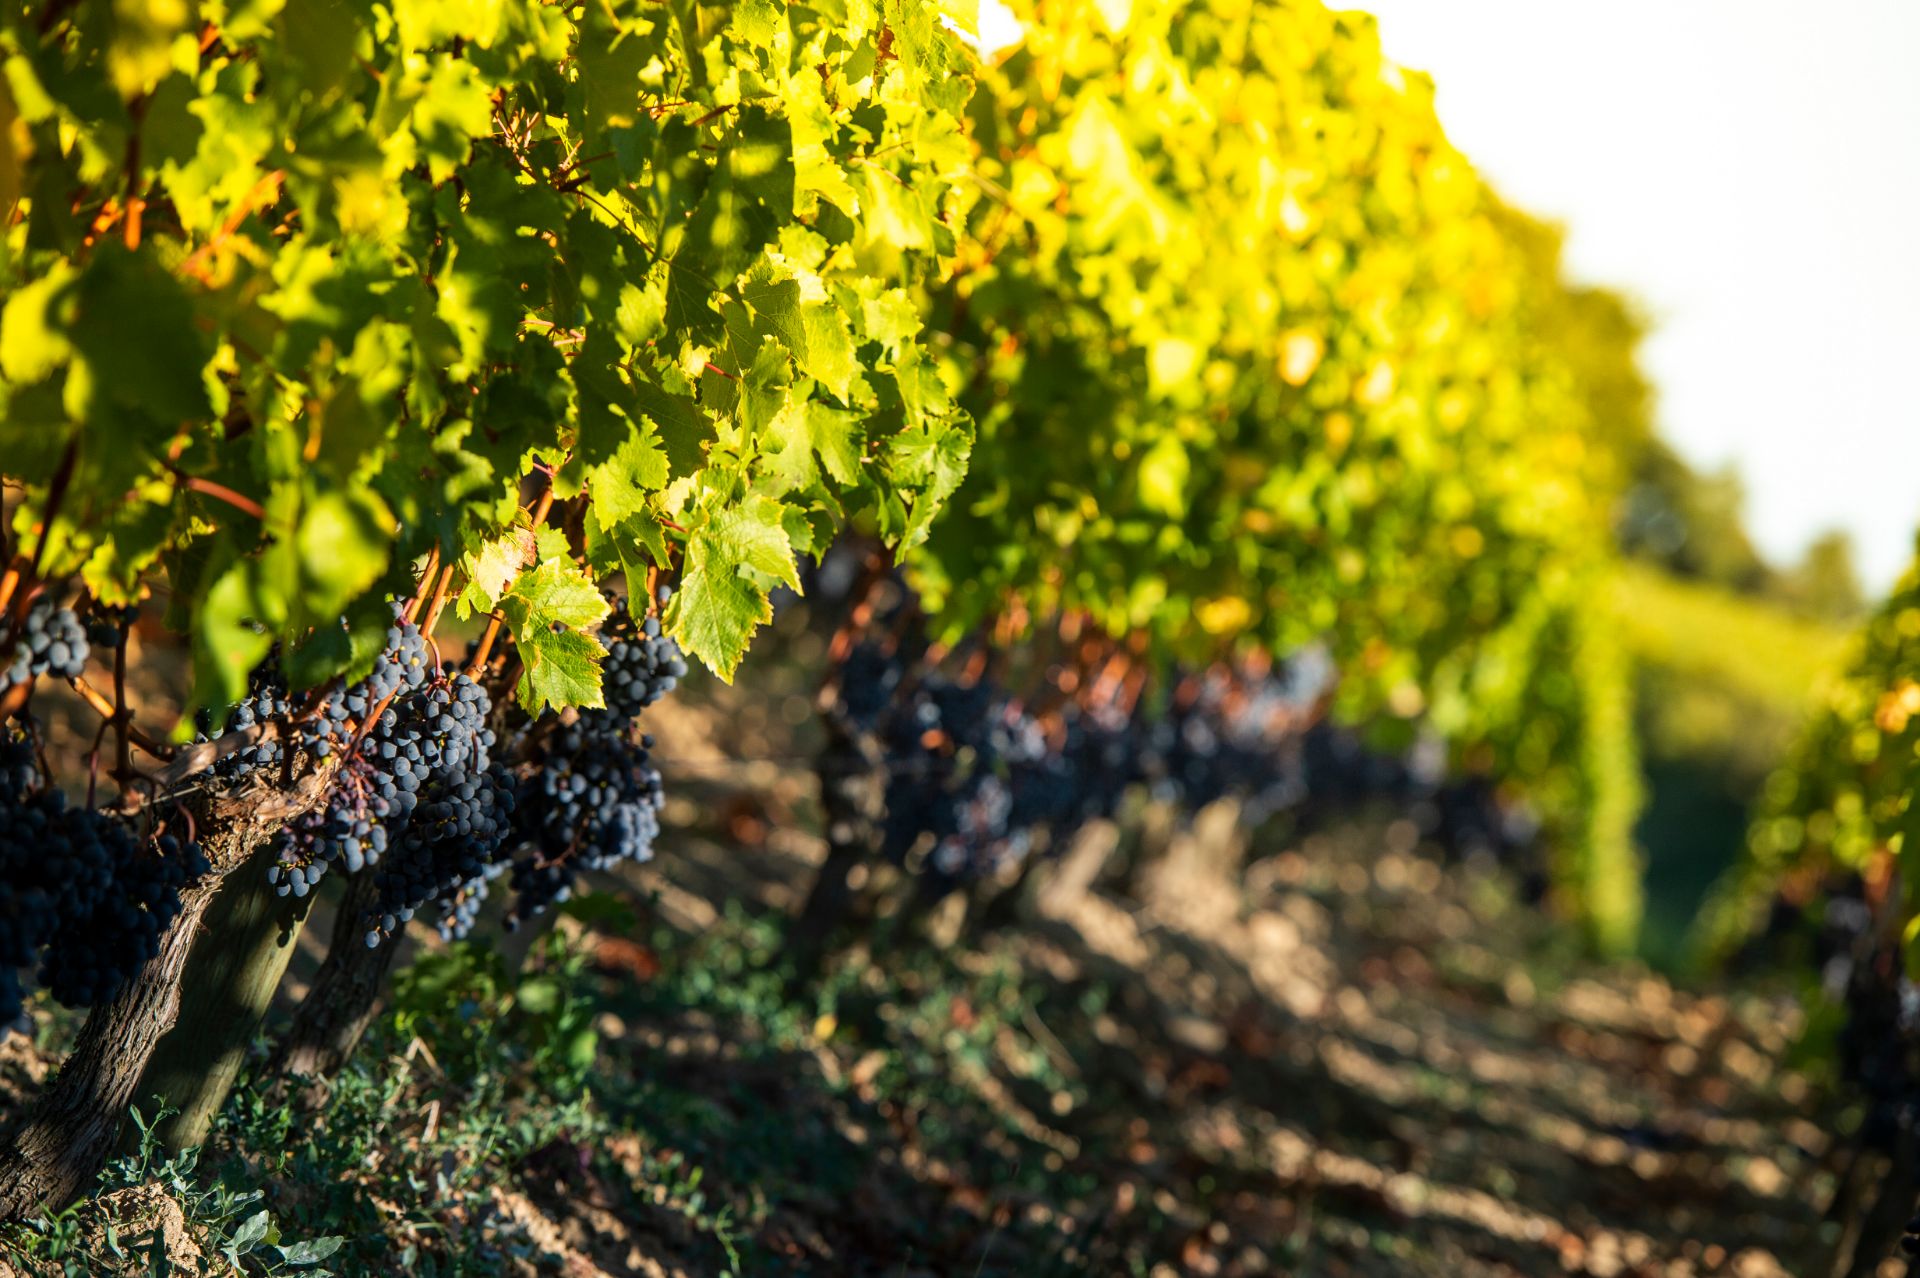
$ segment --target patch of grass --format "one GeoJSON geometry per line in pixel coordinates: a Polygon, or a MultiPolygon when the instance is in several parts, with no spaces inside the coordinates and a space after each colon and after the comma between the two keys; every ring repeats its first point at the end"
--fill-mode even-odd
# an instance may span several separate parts
{"type": "Polygon", "coordinates": [[[140,1134],[135,1152],[110,1164],[102,1174],[97,1193],[52,1216],[0,1229],[0,1253],[27,1275],[94,1278],[109,1274],[169,1278],[181,1272],[219,1272],[211,1267],[224,1260],[226,1272],[277,1278],[284,1275],[333,1278],[328,1263],[345,1241],[337,1235],[305,1236],[277,1225],[260,1188],[244,1189],[202,1174],[198,1148],[169,1156],[159,1144],[154,1128],[173,1111],[160,1110],[149,1120],[136,1108],[130,1116],[140,1134]]]}

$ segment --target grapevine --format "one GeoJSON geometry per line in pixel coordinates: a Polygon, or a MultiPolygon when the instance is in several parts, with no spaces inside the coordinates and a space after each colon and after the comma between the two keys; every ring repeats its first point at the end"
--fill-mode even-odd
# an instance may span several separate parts
{"type": "MultiPolygon", "coordinates": [[[[157,1025],[180,995],[195,912],[259,861],[287,933],[337,876],[356,901],[349,949],[382,963],[413,920],[463,935],[504,878],[517,924],[568,898],[582,875],[655,857],[666,793],[642,720],[697,664],[730,681],[780,599],[829,582],[812,568],[850,533],[898,567],[915,603],[836,661],[844,782],[878,758],[881,794],[832,800],[834,819],[944,889],[1015,872],[1141,787],[1278,808],[1298,801],[1294,777],[1260,770],[1308,695],[1282,677],[1319,644],[1345,719],[1388,718],[1515,777],[1562,846],[1555,874],[1598,942],[1619,947],[1633,931],[1631,739],[1618,705],[1626,675],[1608,626],[1609,505],[1634,446],[1588,410],[1585,336],[1551,236],[1500,203],[1442,135],[1425,89],[1390,76],[1369,27],[1314,6],[1144,1],[1119,29],[1089,6],[1040,14],[1019,57],[983,61],[965,46],[966,13],[889,0],[838,6],[554,4],[397,2],[371,8],[33,5],[1,18],[0,431],[7,536],[0,540],[0,718],[28,720],[62,681],[99,717],[84,801],[35,774],[0,815],[67,838],[89,896],[69,912],[116,922],[45,969],[52,994],[128,1003],[87,1031],[123,1039],[76,1056],[44,1108],[94,1119],[0,1165],[0,1216],[71,1195],[107,1151],[157,1025]],[[176,633],[184,723],[158,722],[127,662],[176,633]],[[1045,635],[1079,682],[1024,677],[993,655],[1045,635]],[[1298,133],[1221,121],[1284,121],[1306,101],[1330,123],[1298,133]],[[482,634],[458,665],[441,652],[449,619],[482,634]]],[[[31,968],[66,915],[10,879],[5,957],[31,968]]],[[[229,1017],[232,1058],[258,1027],[229,1017]]]]}

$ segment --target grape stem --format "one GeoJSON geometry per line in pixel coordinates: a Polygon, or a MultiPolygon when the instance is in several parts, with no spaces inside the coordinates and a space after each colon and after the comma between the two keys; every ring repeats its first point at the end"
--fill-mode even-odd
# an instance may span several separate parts
{"type": "Polygon", "coordinates": [[[187,475],[174,468],[170,467],[177,482],[183,487],[217,499],[260,521],[265,521],[265,509],[257,502],[222,484],[196,476],[187,475]]]}
{"type": "Polygon", "coordinates": [[[445,606],[456,569],[456,565],[448,564],[442,572],[419,627],[422,635],[430,640],[445,606]]]}
{"type": "MultiPolygon", "coordinates": [[[[484,669],[504,622],[503,614],[497,610],[490,615],[487,626],[476,647],[474,656],[467,666],[468,677],[477,679],[480,672],[484,669]]],[[[530,509],[530,528],[539,527],[549,515],[554,499],[553,489],[550,480],[548,486],[530,509]]]]}
{"type": "Polygon", "coordinates": [[[141,94],[128,103],[128,111],[135,127],[130,129],[124,159],[124,201],[123,242],[129,252],[138,251],[142,238],[142,221],[147,200],[139,192],[142,155],[142,122],[150,101],[150,94],[141,94]]]}
{"type": "Polygon", "coordinates": [[[476,647],[474,655],[465,670],[469,678],[477,679],[485,667],[490,656],[491,649],[498,636],[504,620],[502,613],[497,610],[490,614],[487,626],[476,647]]]}
{"type": "MultiPolygon", "coordinates": [[[[126,739],[160,762],[169,762],[175,758],[175,751],[154,739],[133,724],[131,714],[119,709],[103,693],[88,682],[84,675],[71,677],[67,682],[106,722],[124,724],[126,739]]],[[[124,647],[116,658],[116,696],[124,707],[124,647]]],[[[130,761],[122,764],[122,770],[130,771],[130,761]]]]}
{"type": "Polygon", "coordinates": [[[22,561],[16,558],[0,576],[0,613],[4,613],[23,577],[23,568],[22,561]]]}
{"type": "MultiPolygon", "coordinates": [[[[36,530],[36,542],[33,555],[26,574],[29,579],[38,580],[51,530],[71,481],[77,460],[77,443],[69,443],[57,470],[50,483],[47,501],[39,524],[36,530]]],[[[15,621],[23,614],[26,597],[22,596],[15,609],[15,621]]]]}
{"type": "Polygon", "coordinates": [[[409,622],[415,621],[429,585],[434,579],[439,567],[440,551],[437,543],[429,552],[424,566],[417,581],[415,595],[409,599],[402,612],[402,619],[409,622]]]}
{"type": "MultiPolygon", "coordinates": [[[[259,178],[212,236],[192,252],[179,268],[182,273],[208,283],[208,276],[205,266],[206,258],[237,233],[242,223],[258,209],[276,200],[285,174],[283,169],[274,169],[259,178]]],[[[209,23],[209,32],[217,30],[209,23]]]]}

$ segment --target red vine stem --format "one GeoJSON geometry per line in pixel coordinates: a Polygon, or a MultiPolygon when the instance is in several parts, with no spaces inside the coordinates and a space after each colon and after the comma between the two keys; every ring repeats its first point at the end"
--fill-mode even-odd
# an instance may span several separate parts
{"type": "Polygon", "coordinates": [[[465,670],[469,678],[477,679],[486,666],[493,646],[503,625],[503,615],[497,610],[490,614],[487,626],[480,639],[473,657],[465,670]]]}
{"type": "Polygon", "coordinates": [[[175,470],[175,478],[183,487],[220,500],[259,520],[265,520],[265,510],[260,504],[224,485],[200,477],[184,475],[175,470]]]}
{"type": "MultiPolygon", "coordinates": [[[[476,678],[485,667],[504,623],[503,614],[496,609],[490,616],[487,626],[476,647],[474,656],[467,666],[468,678],[476,678]]],[[[554,494],[550,481],[548,486],[530,510],[530,527],[539,527],[547,518],[554,502],[554,494]]]]}
{"type": "Polygon", "coordinates": [[[194,250],[178,269],[182,272],[206,283],[205,259],[235,234],[248,217],[259,208],[271,203],[277,198],[281,182],[285,175],[284,170],[274,169],[258,179],[209,240],[194,250]]]}
{"type": "MultiPolygon", "coordinates": [[[[422,635],[433,647],[438,661],[438,645],[432,639],[433,632],[443,611],[457,566],[449,563],[441,572],[427,606],[426,614],[419,627],[422,635]]],[[[358,726],[345,755],[348,759],[357,751],[366,735],[399,693],[398,688],[370,710],[367,716],[358,726]]],[[[423,580],[432,574],[432,570],[438,561],[437,546],[430,558],[423,580]]]]}
{"type": "Polygon", "coordinates": [[[423,636],[431,638],[445,606],[456,569],[455,565],[449,564],[444,568],[437,583],[420,626],[423,636]]]}
{"type": "MultiPolygon", "coordinates": [[[[110,723],[123,718],[111,701],[82,675],[71,678],[67,682],[93,709],[110,723]]],[[[130,716],[124,716],[127,739],[157,760],[167,762],[175,757],[175,750],[154,739],[132,723],[130,716]]]]}
{"type": "Polygon", "coordinates": [[[425,598],[429,583],[433,581],[440,564],[440,551],[437,543],[430,551],[416,584],[416,590],[403,609],[402,620],[409,622],[416,620],[421,605],[425,598]]]}
{"type": "Polygon", "coordinates": [[[114,775],[124,782],[133,772],[129,739],[133,729],[131,712],[126,695],[126,672],[128,632],[123,629],[118,632],[114,655],[114,701],[115,711],[112,721],[116,731],[116,762],[114,775]]]}
{"type": "Polygon", "coordinates": [[[123,224],[123,242],[129,252],[138,251],[142,236],[142,220],[147,201],[138,191],[142,153],[142,125],[150,99],[148,95],[143,94],[129,103],[129,112],[134,126],[129,133],[124,163],[125,213],[123,224]]]}

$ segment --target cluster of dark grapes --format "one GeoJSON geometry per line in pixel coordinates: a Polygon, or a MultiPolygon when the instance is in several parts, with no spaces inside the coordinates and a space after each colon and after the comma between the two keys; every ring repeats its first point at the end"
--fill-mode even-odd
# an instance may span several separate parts
{"type": "Polygon", "coordinates": [[[925,869],[945,880],[959,881],[968,876],[998,831],[993,827],[994,801],[979,792],[994,782],[994,760],[988,753],[992,692],[983,680],[965,684],[928,672],[887,708],[878,725],[888,770],[885,795],[886,810],[881,829],[881,854],[896,864],[905,864],[927,843],[925,869]]]}
{"type": "MultiPolygon", "coordinates": [[[[584,712],[571,724],[527,724],[514,744],[527,765],[522,776],[492,757],[497,743],[487,690],[456,668],[441,668],[428,642],[397,608],[382,651],[368,676],[299,709],[274,658],[263,664],[229,717],[228,731],[278,726],[256,735],[215,765],[215,774],[230,783],[295,762],[332,761],[326,801],[277,835],[268,879],[282,896],[305,897],[332,868],[374,874],[375,901],[365,921],[367,944],[376,946],[429,907],[443,936],[462,937],[472,928],[490,884],[511,869],[518,897],[509,922],[526,919],[569,896],[577,874],[650,858],[660,827],[663,786],[635,719],[686,677],[686,659],[652,616],[635,618],[619,602],[607,626],[606,709],[584,712]]],[[[85,1005],[111,998],[149,958],[181,908],[180,892],[208,869],[199,847],[164,833],[143,843],[125,823],[78,806],[44,783],[26,740],[0,738],[0,1026],[21,1018],[27,971],[63,1003],[85,1005]]],[[[41,600],[28,611],[7,679],[76,673],[87,656],[89,638],[75,614],[41,600]]],[[[103,643],[117,644],[132,613],[97,611],[93,620],[103,643]]]]}
{"type": "MultiPolygon", "coordinates": [[[[287,717],[294,707],[276,661],[270,659],[250,675],[248,695],[230,710],[227,727],[236,733],[287,717]]],[[[280,766],[285,758],[281,740],[276,736],[260,736],[216,762],[214,774],[229,781],[239,781],[264,770],[280,766]]],[[[208,740],[211,727],[211,714],[203,709],[198,715],[196,743],[208,740]]]]}
{"type": "MultiPolygon", "coordinates": [[[[1845,1016],[1836,1040],[1840,1078],[1862,1106],[1861,1124],[1854,1138],[1864,1147],[1890,1156],[1884,1193],[1912,1198],[1915,1186],[1903,1170],[1905,1154],[1920,1137],[1920,986],[1908,976],[1897,913],[1899,893],[1877,907],[1859,874],[1835,876],[1813,916],[1812,955],[1825,999],[1841,1008],[1845,1016]]],[[[1906,1225],[1900,1246],[1909,1257],[1920,1256],[1920,1215],[1915,1215],[1906,1225]]],[[[1809,912],[1802,907],[1776,911],[1776,925],[1790,914],[1796,931],[1806,928],[1809,912]]]]}
{"type": "Polygon", "coordinates": [[[107,845],[115,869],[110,887],[92,898],[92,907],[63,930],[62,940],[48,949],[41,980],[55,999],[69,1006],[88,1006],[112,998],[147,961],[158,955],[161,938],[182,909],[181,892],[211,868],[197,844],[162,833],[148,852],[139,852],[125,826],[86,811],[85,832],[70,834],[70,844],[107,845]]]}
{"type": "Polygon", "coordinates": [[[954,679],[934,670],[909,678],[910,656],[898,645],[867,640],[850,646],[835,677],[839,715],[880,742],[886,773],[880,851],[889,861],[918,868],[934,891],[943,892],[1018,865],[1032,852],[1043,829],[1060,842],[1087,820],[1106,813],[1138,776],[1127,732],[1112,730],[1113,717],[1070,709],[1051,724],[1043,724],[1013,696],[986,679],[954,679]]]}
{"type": "Polygon", "coordinates": [[[1301,802],[1305,788],[1299,745],[1301,729],[1323,687],[1306,655],[1262,672],[1215,670],[1179,681],[1166,713],[1147,730],[1145,767],[1157,795],[1195,809],[1230,794],[1241,797],[1248,820],[1256,822],[1301,802]]]}
{"type": "Polygon", "coordinates": [[[1887,911],[1875,909],[1859,876],[1851,874],[1832,882],[1817,915],[1811,946],[1824,997],[1846,1011],[1836,1045],[1842,1075],[1865,1105],[1859,1137],[1869,1147],[1891,1153],[1920,1123],[1920,988],[1908,977],[1887,911]]]}
{"type": "MultiPolygon", "coordinates": [[[[336,863],[352,874],[379,862],[411,812],[429,770],[429,750],[437,755],[436,742],[423,730],[416,698],[429,690],[436,668],[429,645],[418,629],[396,613],[382,650],[366,678],[330,693],[316,711],[302,720],[287,743],[268,741],[235,755],[234,772],[241,774],[279,761],[285,748],[296,744],[320,760],[339,759],[325,803],[291,822],[275,839],[276,863],[268,872],[278,894],[304,898],[336,863]]],[[[257,676],[257,691],[235,711],[233,723],[242,728],[286,712],[289,704],[276,675],[270,672],[257,676]]]]}
{"type": "MultiPolygon", "coordinates": [[[[329,695],[294,727],[289,743],[337,765],[325,803],[291,823],[276,839],[277,858],[268,875],[280,895],[307,896],[332,868],[375,874],[376,900],[365,920],[370,947],[395,934],[423,908],[440,904],[444,929],[463,934],[477,908],[492,867],[511,846],[514,791],[508,770],[493,763],[492,704],[485,688],[457,669],[441,669],[417,627],[396,612],[382,651],[366,678],[329,695]]],[[[270,675],[234,716],[237,727],[287,713],[291,707],[270,675]]],[[[237,755],[241,771],[277,760],[281,746],[265,742],[254,753],[237,755]]]]}
{"type": "Polygon", "coordinates": [[[131,606],[109,606],[96,602],[90,610],[86,624],[86,634],[92,647],[110,649],[117,647],[130,630],[138,610],[131,606]]]}
{"type": "MultiPolygon", "coordinates": [[[[478,923],[479,912],[488,897],[492,883],[509,870],[510,864],[502,859],[482,864],[477,873],[445,890],[436,901],[435,929],[444,942],[467,938],[478,923]]],[[[507,795],[510,800],[513,795],[510,776],[503,779],[508,788],[507,795]]]]}
{"type": "Polygon", "coordinates": [[[1321,720],[1300,739],[1301,801],[1292,814],[1301,829],[1311,829],[1349,817],[1354,811],[1375,806],[1407,815],[1422,838],[1452,862],[1503,866],[1520,874],[1523,897],[1531,901],[1543,898],[1548,881],[1539,821],[1527,804],[1502,794],[1489,776],[1472,772],[1457,774],[1449,770],[1444,750],[1435,739],[1422,739],[1406,750],[1390,751],[1371,747],[1359,731],[1321,720]]]}
{"type": "Polygon", "coordinates": [[[499,874],[504,853],[513,845],[516,794],[510,771],[498,764],[486,763],[434,774],[381,867],[376,882],[378,897],[366,936],[370,947],[393,934],[429,903],[437,909],[436,927],[447,940],[463,937],[471,930],[490,881],[499,874]]]}
{"type": "Polygon", "coordinates": [[[5,665],[0,667],[0,690],[48,675],[58,678],[73,678],[83,674],[90,650],[87,628],[72,609],[57,606],[51,598],[43,595],[33,601],[21,621],[5,665]]]}
{"type": "MultiPolygon", "coordinates": [[[[1784,951],[1811,962],[1824,1001],[1842,1016],[1834,1042],[1840,1081],[1860,1109],[1860,1124],[1853,1138],[1861,1148],[1887,1156],[1881,1194],[1908,1204],[1916,1191],[1907,1154],[1920,1139],[1920,985],[1909,976],[1903,939],[1904,899],[1901,890],[1874,893],[1858,871],[1831,871],[1813,902],[1777,893],[1764,928],[1736,963],[1773,965],[1784,951]]],[[[1908,1258],[1920,1257],[1920,1213],[1907,1220],[1900,1244],[1908,1258]]],[[[1857,1254],[1875,1259],[1888,1238],[1863,1236],[1857,1254]]]]}
{"type": "Polygon", "coordinates": [[[440,668],[429,643],[397,607],[382,651],[366,678],[330,693],[299,715],[272,660],[256,672],[246,698],[231,712],[230,730],[278,722],[282,731],[262,736],[222,760],[216,771],[232,781],[286,762],[293,751],[335,765],[326,800],[278,834],[268,879],[282,896],[305,897],[334,869],[374,875],[375,900],[365,919],[367,945],[379,946],[425,909],[449,940],[469,933],[493,882],[511,870],[517,895],[510,926],[569,896],[577,873],[650,858],[659,829],[662,782],[649,757],[650,738],[636,737],[634,722],[642,711],[672,691],[687,672],[686,659],[652,616],[634,618],[619,600],[606,626],[605,709],[580,712],[575,722],[523,724],[511,742],[521,773],[496,758],[492,702],[484,687],[455,667],[440,668]]]}
{"type": "Polygon", "coordinates": [[[662,634],[658,618],[649,614],[636,623],[623,596],[612,600],[612,612],[601,628],[607,652],[603,667],[604,710],[583,712],[613,727],[624,727],[650,706],[673,691],[689,670],[678,643],[662,634]]]}
{"type": "Polygon", "coordinates": [[[1191,679],[1189,696],[1156,721],[1113,702],[1068,706],[1043,722],[1011,694],[985,679],[955,680],[935,670],[912,675],[912,649],[868,639],[850,646],[837,672],[838,710],[848,721],[879,738],[886,765],[886,810],[880,833],[882,855],[899,864],[915,866],[948,888],[1016,866],[1039,844],[1041,830],[1057,848],[1088,821],[1114,813],[1132,786],[1150,782],[1161,794],[1196,806],[1228,792],[1292,797],[1298,772],[1285,770],[1283,748],[1317,689],[1297,672],[1284,670],[1263,680],[1191,679]]]}
{"type": "Polygon", "coordinates": [[[632,740],[629,733],[583,720],[550,734],[541,746],[535,767],[521,784],[521,828],[532,850],[512,868],[516,897],[509,924],[522,922],[570,896],[578,872],[608,870],[623,862],[642,863],[652,858],[664,796],[660,774],[650,760],[651,737],[632,740]]]}
{"type": "Polygon", "coordinates": [[[893,701],[906,676],[906,664],[897,646],[883,646],[870,640],[853,645],[842,661],[836,681],[841,712],[852,722],[867,730],[874,729],[893,701]]]}
{"type": "Polygon", "coordinates": [[[839,715],[880,742],[887,774],[881,854],[955,886],[1016,864],[1038,845],[1041,830],[1059,848],[1087,821],[1114,813],[1134,785],[1190,810],[1231,794],[1242,802],[1242,820],[1257,824],[1284,812],[1303,828],[1367,805],[1390,806],[1412,818],[1421,835],[1460,859],[1489,858],[1527,871],[1530,894],[1544,889],[1537,821],[1483,777],[1450,775],[1444,752],[1425,739],[1400,752],[1372,749],[1358,732],[1330,724],[1317,710],[1332,685],[1331,663],[1317,647],[1265,668],[1220,668],[1177,679],[1157,714],[1115,703],[1071,704],[1041,723],[1013,696],[984,679],[957,681],[936,670],[916,670],[916,651],[898,640],[866,640],[849,647],[834,678],[839,715]]]}
{"type": "Polygon", "coordinates": [[[209,868],[199,846],[164,833],[144,843],[128,824],[92,809],[71,805],[61,791],[45,784],[24,738],[0,739],[0,1028],[19,1023],[23,1007],[22,971],[37,970],[38,981],[59,1001],[70,1006],[85,1006],[111,999],[159,949],[160,938],[182,909],[180,894],[209,868]]]}
{"type": "MultiPolygon", "coordinates": [[[[526,849],[510,867],[515,898],[506,921],[513,928],[571,897],[579,873],[610,870],[622,862],[639,863],[652,859],[664,800],[663,779],[651,760],[652,738],[638,732],[640,714],[676,688],[689,669],[678,643],[662,634],[656,616],[634,617],[624,599],[614,598],[602,635],[608,654],[603,666],[605,709],[582,711],[573,723],[533,726],[521,749],[532,760],[520,780],[514,812],[514,839],[526,849]]],[[[486,878],[469,876],[455,895],[456,916],[486,891],[486,878]]]]}

